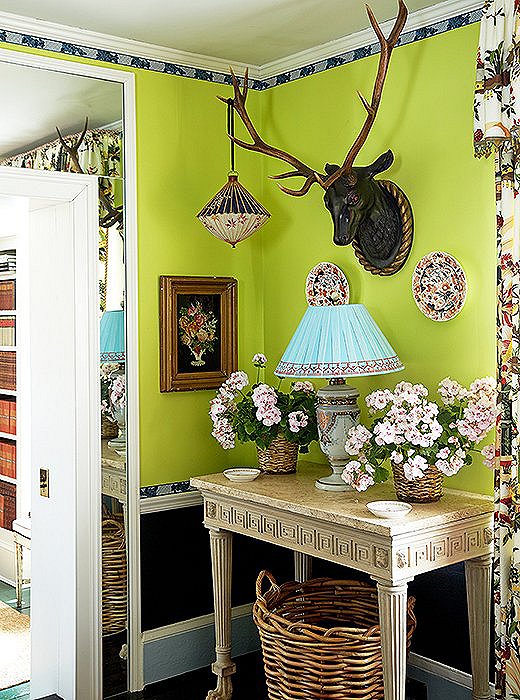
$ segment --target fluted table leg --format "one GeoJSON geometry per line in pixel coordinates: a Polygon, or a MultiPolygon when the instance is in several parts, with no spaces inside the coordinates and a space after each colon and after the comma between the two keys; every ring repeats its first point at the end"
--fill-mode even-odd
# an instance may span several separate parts
{"type": "Polygon", "coordinates": [[[490,635],[492,559],[491,555],[468,560],[465,563],[469,624],[473,689],[472,696],[473,700],[489,700],[490,696],[489,679],[490,635]]]}
{"type": "Polygon", "coordinates": [[[377,580],[381,634],[384,683],[384,700],[405,700],[406,670],[406,664],[407,650],[406,646],[407,620],[407,592],[408,582],[401,582],[394,584],[388,581],[377,580]]]}
{"type": "Polygon", "coordinates": [[[312,557],[306,554],[300,552],[294,551],[294,559],[295,581],[302,583],[308,581],[312,576],[312,557]]]}
{"type": "Polygon", "coordinates": [[[236,672],[236,667],[231,658],[231,595],[232,573],[232,534],[225,530],[210,528],[210,539],[213,579],[214,609],[215,617],[216,660],[212,667],[213,672],[217,677],[217,688],[208,692],[206,700],[230,700],[232,696],[232,685],[231,676],[236,672]]]}

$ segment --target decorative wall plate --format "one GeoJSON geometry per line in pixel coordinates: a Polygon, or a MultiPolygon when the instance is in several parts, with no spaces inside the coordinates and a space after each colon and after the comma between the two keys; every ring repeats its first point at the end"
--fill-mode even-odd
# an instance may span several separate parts
{"type": "Polygon", "coordinates": [[[467,282],[465,273],[459,262],[450,254],[440,251],[435,251],[424,256],[417,264],[412,277],[412,290],[415,301],[422,314],[435,321],[448,321],[455,317],[462,309],[466,300],[467,288],[467,282]]]}
{"type": "Polygon", "coordinates": [[[307,276],[306,287],[306,296],[309,306],[331,306],[349,303],[349,285],[346,276],[339,267],[334,264],[327,262],[321,262],[312,269],[307,276]]]}

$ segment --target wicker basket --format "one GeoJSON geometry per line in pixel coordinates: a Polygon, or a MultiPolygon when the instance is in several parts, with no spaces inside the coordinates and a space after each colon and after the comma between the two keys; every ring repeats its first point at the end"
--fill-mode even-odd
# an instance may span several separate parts
{"type": "Polygon", "coordinates": [[[299,444],[289,442],[284,436],[278,435],[271,443],[268,448],[264,449],[257,448],[259,465],[262,472],[269,474],[280,474],[295,473],[299,449],[299,444]]]}
{"type": "Polygon", "coordinates": [[[437,469],[431,466],[428,467],[423,478],[412,480],[407,480],[402,465],[392,466],[395,490],[398,499],[402,501],[417,503],[426,503],[439,501],[443,494],[443,481],[444,475],[437,469]]]}
{"type": "Polygon", "coordinates": [[[119,429],[117,423],[112,421],[106,417],[106,415],[102,412],[101,419],[101,435],[102,439],[113,439],[117,437],[119,433],[119,429]]]}
{"type": "MultiPolygon", "coordinates": [[[[278,586],[270,572],[261,571],[257,581],[257,599],[253,608],[253,617],[261,638],[269,700],[381,700],[384,696],[384,689],[377,589],[364,582],[317,579],[302,583],[288,583],[278,586]],[[266,577],[272,586],[266,593],[262,594],[262,585],[266,577]]],[[[416,620],[413,611],[415,601],[411,596],[408,601],[408,650],[416,625],[416,620]]]]}
{"type": "Polygon", "coordinates": [[[125,629],[127,625],[127,563],[125,531],[123,524],[112,518],[107,518],[102,520],[102,631],[104,635],[117,633],[125,629]]]}

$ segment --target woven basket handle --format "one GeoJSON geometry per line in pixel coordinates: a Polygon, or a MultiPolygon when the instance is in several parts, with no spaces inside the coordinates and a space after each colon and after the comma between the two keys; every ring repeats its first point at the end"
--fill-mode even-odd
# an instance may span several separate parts
{"type": "Polygon", "coordinates": [[[262,570],[259,574],[257,578],[256,585],[256,592],[257,600],[261,600],[265,602],[264,596],[262,592],[262,585],[267,578],[271,585],[269,590],[279,591],[279,587],[277,584],[273,574],[266,570],[262,570]]]}

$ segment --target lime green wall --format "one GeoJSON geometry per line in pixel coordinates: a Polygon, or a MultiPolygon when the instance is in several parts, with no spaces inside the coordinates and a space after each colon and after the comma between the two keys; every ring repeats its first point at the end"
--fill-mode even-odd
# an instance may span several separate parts
{"type": "MultiPolygon", "coordinates": [[[[494,374],[495,269],[493,163],[474,160],[472,153],[472,111],[475,49],[478,38],[478,24],[395,49],[377,121],[357,164],[366,165],[391,146],[397,160],[385,176],[399,184],[412,202],[415,219],[415,242],[409,259],[402,271],[388,279],[371,276],[356,260],[351,248],[338,248],[332,242],[332,221],[322,202],[323,191],[316,186],[305,198],[291,198],[277,191],[274,182],[264,185],[263,201],[273,214],[273,233],[264,239],[265,301],[265,352],[274,363],[278,360],[305,309],[304,281],[308,270],[323,259],[340,265],[349,279],[352,301],[365,304],[404,362],[406,371],[391,376],[352,380],[363,395],[380,386],[391,386],[401,379],[423,382],[432,388],[447,374],[465,383],[478,376],[494,374]],[[446,250],[460,260],[468,276],[469,292],[465,307],[458,317],[444,324],[430,321],[418,311],[411,293],[411,275],[417,260],[432,250],[446,250]]],[[[266,139],[319,169],[326,162],[340,162],[363,121],[365,113],[356,95],[357,88],[369,98],[378,57],[372,57],[281,86],[262,94],[266,139]]],[[[491,473],[480,463],[447,482],[452,487],[488,492],[491,487],[491,473]]],[[[269,175],[284,171],[284,166],[271,159],[265,161],[269,175]]],[[[323,459],[319,450],[314,450],[313,457],[323,459]]]]}
{"type": "MultiPolygon", "coordinates": [[[[358,163],[367,164],[390,146],[397,158],[388,175],[404,189],[413,204],[416,226],[414,249],[404,269],[394,277],[379,279],[368,274],[357,263],[350,248],[340,249],[332,244],[332,224],[318,188],[300,200],[281,194],[265,175],[280,172],[275,161],[241,151],[237,157],[242,180],[272,212],[272,222],[233,251],[209,235],[193,216],[225,180],[229,152],[224,133],[224,109],[214,96],[228,93],[230,88],[133,68],[136,81],[137,115],[141,430],[141,481],[143,485],[175,481],[254,459],[250,446],[224,453],[211,437],[207,406],[213,392],[160,394],[158,390],[158,278],[159,274],[230,275],[239,279],[240,366],[247,370],[252,353],[264,349],[274,367],[305,309],[304,282],[308,270],[323,259],[338,263],[349,277],[353,302],[364,302],[402,358],[407,370],[399,375],[355,381],[362,394],[402,378],[426,382],[431,388],[446,374],[463,381],[494,372],[494,222],[492,162],[474,161],[471,147],[474,58],[479,29],[477,24],[396,49],[376,124],[358,163]],[[462,262],[469,280],[469,296],[462,314],[451,322],[438,324],[428,320],[417,310],[410,292],[410,276],[417,260],[434,248],[449,251],[462,262]]],[[[269,139],[319,168],[326,161],[340,161],[365,116],[355,94],[358,88],[369,97],[378,57],[372,57],[259,93],[249,92],[250,111],[269,139]]],[[[490,490],[492,476],[480,464],[448,482],[461,489],[490,490]]],[[[324,459],[317,448],[311,456],[324,459]]]]}
{"type": "MultiPolygon", "coordinates": [[[[261,246],[272,224],[268,223],[262,232],[233,249],[210,235],[195,218],[195,214],[225,182],[229,163],[229,148],[225,131],[225,108],[214,96],[228,91],[225,87],[142,71],[136,74],[138,133],[139,299],[140,315],[141,479],[143,484],[162,483],[186,479],[193,475],[216,471],[228,464],[253,459],[250,445],[231,452],[224,452],[210,435],[211,425],[208,415],[208,402],[215,391],[160,394],[158,390],[158,276],[162,274],[234,276],[239,280],[239,366],[244,366],[263,343],[262,258],[261,246]]],[[[254,155],[238,153],[237,160],[242,182],[259,198],[261,186],[261,167],[254,155]]],[[[250,100],[253,111],[261,96],[253,93],[250,100]]]]}

